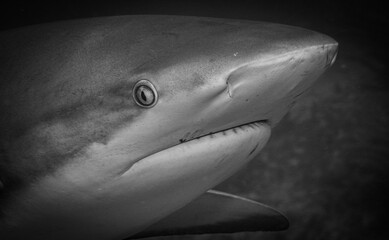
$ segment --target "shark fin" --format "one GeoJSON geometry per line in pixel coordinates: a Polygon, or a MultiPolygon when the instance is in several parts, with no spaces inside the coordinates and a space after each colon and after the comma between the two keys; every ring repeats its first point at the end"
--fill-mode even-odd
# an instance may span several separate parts
{"type": "Polygon", "coordinates": [[[228,233],[254,231],[276,231],[288,229],[289,223],[286,217],[272,208],[257,202],[234,195],[214,190],[210,190],[195,200],[176,212],[154,224],[134,236],[136,238],[140,238],[156,236],[184,235],[191,234],[228,233]]]}

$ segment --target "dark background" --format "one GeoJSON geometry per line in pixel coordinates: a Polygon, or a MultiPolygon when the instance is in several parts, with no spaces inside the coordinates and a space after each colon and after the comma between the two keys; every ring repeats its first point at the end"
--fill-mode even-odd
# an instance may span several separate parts
{"type": "Polygon", "coordinates": [[[389,17],[383,3],[371,1],[257,1],[242,0],[238,1],[166,1],[76,2],[70,1],[62,2],[54,1],[50,3],[37,1],[26,2],[14,1],[8,5],[2,2],[0,28],[2,30],[28,25],[66,19],[129,14],[164,14],[187,15],[245,19],[267,21],[299,26],[322,32],[335,38],[340,44],[338,58],[334,65],[273,131],[273,135],[269,143],[257,158],[251,162],[249,166],[217,188],[226,191],[251,198],[275,207],[283,212],[289,217],[291,225],[289,230],[281,232],[255,233],[243,233],[223,235],[188,236],[183,239],[367,239],[388,239],[388,209],[389,151],[388,147],[389,133],[388,123],[389,115],[388,101],[389,97],[388,71],[389,17]]]}

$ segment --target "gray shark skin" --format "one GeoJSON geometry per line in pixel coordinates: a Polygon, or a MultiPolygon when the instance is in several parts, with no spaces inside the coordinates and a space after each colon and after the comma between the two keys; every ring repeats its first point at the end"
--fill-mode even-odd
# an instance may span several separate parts
{"type": "MultiPolygon", "coordinates": [[[[230,218],[241,212],[236,202],[268,210],[265,206],[229,195],[210,192],[203,198],[205,192],[226,179],[247,164],[263,147],[269,139],[271,131],[299,98],[336,59],[337,43],[328,36],[301,28],[269,23],[235,20],[171,16],[117,16],[110,17],[57,22],[11,30],[0,34],[0,168],[0,235],[6,239],[121,239],[132,236],[142,236],[142,231],[161,221],[151,232],[164,235],[160,226],[170,225],[163,221],[188,206],[207,206],[202,202],[211,199],[221,199],[228,206],[237,206],[230,218]],[[197,200],[199,204],[187,205],[197,200]]],[[[215,221],[221,221],[222,210],[215,214],[204,209],[205,214],[213,214],[215,221]]],[[[261,228],[237,229],[233,231],[249,231],[262,230],[261,228]]],[[[242,220],[252,210],[240,214],[242,220]]],[[[178,213],[178,219],[189,215],[178,213]]],[[[184,230],[190,225],[182,224],[184,230]]]]}

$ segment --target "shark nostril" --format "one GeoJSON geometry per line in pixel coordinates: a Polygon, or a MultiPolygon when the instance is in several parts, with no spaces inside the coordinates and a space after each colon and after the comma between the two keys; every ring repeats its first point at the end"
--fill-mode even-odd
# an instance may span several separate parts
{"type": "Polygon", "coordinates": [[[338,45],[337,43],[335,44],[331,44],[328,48],[326,56],[327,54],[327,65],[326,63],[327,67],[328,67],[332,66],[336,60],[338,52],[338,45]]]}
{"type": "Polygon", "coordinates": [[[227,87],[226,85],[226,87],[227,93],[230,98],[232,98],[232,90],[230,85],[229,78],[228,78],[226,82],[227,87]]]}
{"type": "Polygon", "coordinates": [[[331,61],[330,66],[332,66],[336,60],[338,52],[338,51],[337,47],[331,61]]]}

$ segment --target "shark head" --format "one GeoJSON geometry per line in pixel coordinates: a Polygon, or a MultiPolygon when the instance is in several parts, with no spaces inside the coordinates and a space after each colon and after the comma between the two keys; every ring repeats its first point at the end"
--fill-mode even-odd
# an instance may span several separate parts
{"type": "Polygon", "coordinates": [[[135,234],[186,205],[239,170],[258,154],[269,139],[271,131],[299,98],[336,59],[337,43],[328,36],[300,28],[270,23],[190,17],[154,16],[124,16],[70,21],[33,26],[3,33],[0,38],[2,43],[1,70],[1,109],[3,113],[0,124],[4,131],[1,142],[2,216],[9,232],[19,229],[47,238],[56,236],[88,238],[105,239],[119,239],[135,234]]]}

